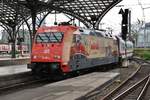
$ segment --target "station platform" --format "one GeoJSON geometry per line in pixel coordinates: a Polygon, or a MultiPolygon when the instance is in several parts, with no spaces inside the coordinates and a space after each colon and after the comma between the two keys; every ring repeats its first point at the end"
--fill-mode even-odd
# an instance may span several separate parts
{"type": "Polygon", "coordinates": [[[65,80],[53,83],[48,84],[40,87],[24,89],[23,90],[14,92],[10,94],[4,95],[1,96],[0,99],[5,100],[74,100],[78,99],[83,96],[99,87],[107,85],[110,82],[115,80],[119,75],[119,73],[103,72],[96,72],[89,74],[65,80]]]}
{"type": "Polygon", "coordinates": [[[12,58],[6,57],[8,58],[0,58],[0,68],[2,66],[3,68],[3,66],[16,65],[26,64],[30,62],[30,57],[24,57],[12,58]]]}
{"type": "Polygon", "coordinates": [[[26,64],[24,65],[14,65],[2,67],[0,67],[0,78],[2,76],[6,76],[11,75],[18,74],[26,72],[29,72],[30,70],[31,69],[27,69],[27,65],[26,64]]]}

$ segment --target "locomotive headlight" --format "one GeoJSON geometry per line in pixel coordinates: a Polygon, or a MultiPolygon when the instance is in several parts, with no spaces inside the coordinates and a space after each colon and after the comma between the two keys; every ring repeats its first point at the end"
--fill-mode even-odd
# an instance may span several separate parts
{"type": "Polygon", "coordinates": [[[63,65],[67,65],[68,63],[67,62],[63,62],[63,65]]]}
{"type": "Polygon", "coordinates": [[[57,55],[56,56],[55,54],[54,59],[61,59],[61,56],[57,55]]]}

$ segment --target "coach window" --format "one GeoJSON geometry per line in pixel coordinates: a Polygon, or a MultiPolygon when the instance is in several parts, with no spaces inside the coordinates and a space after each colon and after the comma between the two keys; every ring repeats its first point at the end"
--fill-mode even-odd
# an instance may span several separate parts
{"type": "Polygon", "coordinates": [[[97,36],[95,32],[91,31],[90,34],[90,35],[95,36],[97,36]]]}

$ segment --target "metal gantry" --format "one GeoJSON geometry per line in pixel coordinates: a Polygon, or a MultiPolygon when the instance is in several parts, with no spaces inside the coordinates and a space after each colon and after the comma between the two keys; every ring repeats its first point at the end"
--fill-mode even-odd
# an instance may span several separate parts
{"type": "Polygon", "coordinates": [[[51,1],[48,5],[54,9],[61,12],[65,13],[74,17],[78,19],[84,24],[88,27],[97,28],[98,28],[98,26],[101,20],[106,13],[113,7],[122,0],[51,0],[51,1]]]}
{"type": "Polygon", "coordinates": [[[9,24],[10,23],[6,20],[15,20],[16,13],[17,13],[19,18],[17,21],[18,23],[22,21],[25,17],[26,18],[30,17],[33,19],[33,23],[34,23],[34,19],[38,13],[41,13],[49,9],[49,11],[55,10],[61,13],[64,13],[72,16],[80,21],[88,27],[93,28],[98,28],[100,22],[104,15],[113,7],[117,4],[123,0],[0,0],[0,22],[9,24]],[[23,16],[24,18],[22,18],[23,16]]]}
{"type": "Polygon", "coordinates": [[[16,37],[18,33],[20,26],[25,22],[29,30],[31,41],[32,44],[32,39],[34,38],[36,31],[37,27],[40,27],[41,24],[44,20],[48,14],[55,12],[63,13],[71,16],[77,19],[81,22],[88,28],[100,29],[99,28],[99,24],[101,20],[107,12],[117,4],[123,0],[0,0],[0,24],[8,33],[13,46],[12,51],[14,48],[14,53],[15,51],[15,47],[16,37]],[[43,15],[42,19],[40,19],[39,25],[37,25],[36,20],[38,20],[38,14],[39,14],[43,15]],[[31,25],[30,27],[30,23],[27,21],[30,19],[32,19],[31,25]]]}

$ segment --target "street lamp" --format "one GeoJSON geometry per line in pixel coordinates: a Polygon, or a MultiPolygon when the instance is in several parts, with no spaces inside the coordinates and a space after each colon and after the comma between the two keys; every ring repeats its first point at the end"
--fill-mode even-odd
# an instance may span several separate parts
{"type": "Polygon", "coordinates": [[[145,16],[144,9],[140,1],[138,0],[138,3],[141,7],[143,15],[144,27],[144,48],[146,48],[146,35],[145,37],[146,32],[145,21],[145,16]]]}

